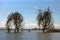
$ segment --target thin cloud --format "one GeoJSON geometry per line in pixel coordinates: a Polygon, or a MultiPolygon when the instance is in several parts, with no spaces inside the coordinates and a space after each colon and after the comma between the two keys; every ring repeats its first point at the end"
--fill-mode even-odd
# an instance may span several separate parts
{"type": "Polygon", "coordinates": [[[7,28],[5,27],[6,21],[4,20],[0,20],[0,28],[7,28]]]}
{"type": "MultiPolygon", "coordinates": [[[[38,27],[37,23],[26,23],[24,29],[27,29],[38,28],[38,27]]],[[[0,27],[1,27],[5,28],[6,22],[6,20],[0,20],[0,27]]],[[[58,22],[54,23],[55,30],[56,29],[60,28],[60,22],[58,22]]]]}
{"type": "Polygon", "coordinates": [[[0,20],[0,24],[6,24],[6,21],[4,20],[0,20]]]}
{"type": "Polygon", "coordinates": [[[37,24],[35,23],[26,23],[25,25],[25,29],[28,29],[37,28],[37,24]]]}
{"type": "Polygon", "coordinates": [[[54,27],[57,29],[60,28],[60,21],[58,21],[54,23],[54,27]]]}

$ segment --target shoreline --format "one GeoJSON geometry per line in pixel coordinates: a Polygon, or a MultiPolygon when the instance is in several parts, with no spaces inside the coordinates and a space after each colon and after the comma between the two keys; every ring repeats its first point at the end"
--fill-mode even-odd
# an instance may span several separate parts
{"type": "MultiPolygon", "coordinates": [[[[51,29],[53,30],[49,29],[46,33],[55,32],[60,32],[60,29],[51,29]]],[[[27,31],[25,30],[29,31],[30,30],[30,31],[35,30],[39,31],[37,30],[42,30],[44,29],[20,29],[18,30],[22,30],[25,31],[23,30],[27,31]]],[[[6,29],[0,29],[1,30],[8,30],[6,29]]],[[[15,29],[11,29],[9,30],[13,30],[15,29]]]]}

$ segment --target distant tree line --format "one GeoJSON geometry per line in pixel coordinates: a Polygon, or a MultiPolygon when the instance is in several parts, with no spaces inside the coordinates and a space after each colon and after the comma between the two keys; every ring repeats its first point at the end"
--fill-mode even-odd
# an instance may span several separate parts
{"type": "MultiPolygon", "coordinates": [[[[50,29],[54,29],[53,21],[52,18],[53,20],[51,13],[49,9],[49,8],[48,6],[47,10],[46,10],[42,12],[41,9],[38,9],[39,13],[38,13],[37,18],[39,29],[42,25],[43,32],[48,31],[50,29]]],[[[18,12],[13,13],[9,14],[7,18],[6,27],[8,31],[9,33],[10,31],[10,27],[12,22],[15,27],[14,33],[15,32],[19,32],[19,29],[22,28],[23,24],[22,26],[23,18],[23,16],[18,12]]]]}

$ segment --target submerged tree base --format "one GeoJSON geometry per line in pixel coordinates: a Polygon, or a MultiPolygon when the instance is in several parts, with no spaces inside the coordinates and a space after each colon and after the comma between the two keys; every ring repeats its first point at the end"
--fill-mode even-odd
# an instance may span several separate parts
{"type": "Polygon", "coordinates": [[[47,32],[60,32],[60,30],[54,29],[50,29],[52,30],[48,30],[47,32]]]}

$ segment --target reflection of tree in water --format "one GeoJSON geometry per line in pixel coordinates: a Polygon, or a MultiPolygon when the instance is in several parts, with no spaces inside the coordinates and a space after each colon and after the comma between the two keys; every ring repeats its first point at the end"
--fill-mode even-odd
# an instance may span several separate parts
{"type": "Polygon", "coordinates": [[[51,13],[49,9],[49,6],[48,9],[43,12],[39,9],[39,11],[38,9],[39,13],[37,17],[38,23],[39,28],[42,24],[43,33],[44,32],[50,30],[48,29],[53,29],[54,27],[52,19],[53,19],[51,13]]]}
{"type": "Polygon", "coordinates": [[[44,33],[38,32],[37,35],[37,40],[51,40],[52,38],[51,39],[51,34],[49,33],[44,33]]]}
{"type": "Polygon", "coordinates": [[[10,31],[11,21],[13,25],[14,23],[15,29],[15,33],[16,31],[19,32],[19,28],[22,28],[23,16],[18,12],[16,12],[8,15],[8,19],[6,25],[6,26],[8,30],[9,33],[10,31]]]}
{"type": "Polygon", "coordinates": [[[12,33],[7,34],[6,38],[8,38],[5,40],[22,40],[23,38],[22,39],[23,32],[18,33],[14,33],[10,32],[12,33]]]}

